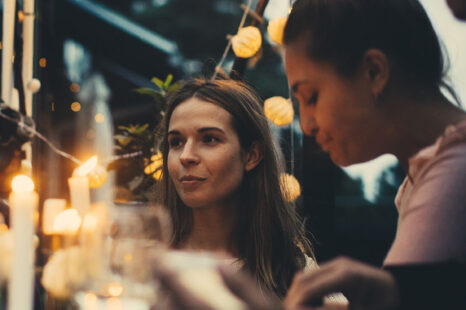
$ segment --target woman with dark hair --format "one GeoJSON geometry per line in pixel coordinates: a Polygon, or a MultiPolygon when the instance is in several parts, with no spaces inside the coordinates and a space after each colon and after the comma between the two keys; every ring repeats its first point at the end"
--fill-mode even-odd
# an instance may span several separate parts
{"type": "Polygon", "coordinates": [[[245,270],[256,279],[259,285],[272,291],[281,298],[285,295],[294,274],[304,268],[309,260],[306,255],[312,255],[309,242],[305,236],[302,224],[296,215],[294,205],[285,201],[279,181],[279,176],[282,171],[277,150],[274,144],[268,122],[263,112],[260,98],[248,85],[237,81],[194,79],[187,82],[170,97],[163,121],[164,139],[162,143],[163,163],[163,199],[171,215],[174,232],[171,245],[176,249],[214,251],[221,251],[236,259],[232,263],[236,268],[245,270]]]}
{"type": "MultiPolygon", "coordinates": [[[[313,136],[336,164],[346,166],[370,160],[387,153],[394,154],[407,174],[395,200],[399,215],[396,236],[381,269],[347,258],[338,258],[322,265],[319,269],[301,273],[295,277],[285,299],[285,309],[337,309],[320,305],[323,295],[341,291],[348,298],[350,309],[466,309],[466,192],[466,114],[460,107],[455,93],[445,80],[446,67],[439,40],[425,11],[418,0],[297,0],[293,6],[284,32],[285,68],[292,92],[299,101],[301,126],[305,134],[313,136]]],[[[280,309],[281,305],[258,295],[247,281],[223,271],[224,279],[228,286],[253,309],[280,309]]],[[[162,282],[180,296],[185,296],[163,275],[162,282]]]]}
{"type": "Polygon", "coordinates": [[[446,68],[440,43],[429,19],[421,4],[416,0],[297,0],[294,5],[286,26],[284,36],[285,53],[284,62],[291,90],[299,101],[301,126],[305,134],[313,136],[336,164],[346,166],[370,160],[387,153],[395,155],[407,174],[395,200],[399,215],[396,237],[380,270],[346,258],[339,258],[321,266],[321,270],[297,276],[286,299],[287,307],[294,308],[336,290],[344,292],[354,309],[461,309],[465,306],[464,283],[466,256],[466,141],[466,114],[459,106],[456,95],[445,79],[446,68]],[[461,282],[453,284],[454,278],[461,282]]]}

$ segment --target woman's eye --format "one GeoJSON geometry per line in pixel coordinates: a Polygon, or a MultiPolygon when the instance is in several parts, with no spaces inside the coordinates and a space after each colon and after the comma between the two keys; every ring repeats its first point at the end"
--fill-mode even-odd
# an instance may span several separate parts
{"type": "Polygon", "coordinates": [[[169,139],[168,144],[170,148],[174,148],[180,146],[182,142],[183,141],[179,138],[171,138],[173,139],[169,139]]]}
{"type": "Polygon", "coordinates": [[[209,144],[213,144],[219,142],[219,139],[213,136],[210,136],[208,135],[203,137],[203,142],[209,144]]]}
{"type": "Polygon", "coordinates": [[[306,103],[309,105],[313,105],[317,103],[318,95],[317,93],[314,93],[307,101],[306,103]]]}

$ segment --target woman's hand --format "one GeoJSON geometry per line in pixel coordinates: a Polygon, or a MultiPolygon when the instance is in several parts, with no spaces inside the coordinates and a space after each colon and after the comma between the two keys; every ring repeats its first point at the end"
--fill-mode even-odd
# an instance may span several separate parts
{"type": "Polygon", "coordinates": [[[351,310],[388,310],[397,309],[399,302],[399,294],[395,280],[390,273],[361,263],[345,257],[341,257],[322,265],[319,269],[311,272],[303,273],[296,275],[285,299],[285,309],[331,309],[325,306],[319,307],[324,297],[325,296],[333,293],[342,292],[349,301],[351,310]]]}
{"type": "MultiPolygon", "coordinates": [[[[175,272],[171,270],[159,260],[153,266],[153,275],[159,282],[161,286],[163,298],[159,305],[155,306],[153,310],[165,309],[178,310],[214,310],[212,307],[192,294],[179,280],[175,272]]],[[[281,303],[277,298],[268,292],[259,290],[254,282],[251,278],[240,272],[233,272],[227,268],[220,267],[219,271],[226,285],[231,291],[235,295],[244,302],[245,306],[250,310],[283,310],[281,303]]]]}
{"type": "Polygon", "coordinates": [[[264,290],[259,290],[253,280],[246,275],[240,272],[235,273],[226,268],[220,268],[219,270],[227,287],[231,290],[231,292],[244,302],[250,310],[282,310],[283,307],[279,299],[264,290]]]}

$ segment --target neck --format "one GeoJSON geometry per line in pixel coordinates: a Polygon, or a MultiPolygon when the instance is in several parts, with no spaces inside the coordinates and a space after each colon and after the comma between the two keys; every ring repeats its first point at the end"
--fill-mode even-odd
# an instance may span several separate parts
{"type": "Polygon", "coordinates": [[[237,246],[234,237],[235,229],[237,222],[237,209],[238,205],[231,205],[226,205],[204,208],[193,208],[193,226],[191,232],[187,238],[186,241],[181,244],[181,248],[194,250],[222,252],[230,255],[237,256],[237,246]]]}
{"type": "Polygon", "coordinates": [[[447,126],[456,124],[462,120],[466,119],[465,112],[448,101],[439,90],[425,95],[414,97],[403,97],[410,99],[400,100],[390,108],[389,116],[388,131],[391,131],[391,137],[389,145],[392,145],[390,152],[396,156],[405,171],[409,172],[409,159],[423,148],[434,143],[438,137],[442,135],[447,126]]]}

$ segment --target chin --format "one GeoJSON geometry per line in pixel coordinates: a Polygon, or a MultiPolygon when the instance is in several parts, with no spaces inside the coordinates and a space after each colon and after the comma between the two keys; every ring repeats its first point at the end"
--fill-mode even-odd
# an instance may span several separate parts
{"type": "Polygon", "coordinates": [[[356,158],[353,158],[349,156],[342,156],[337,154],[333,154],[331,153],[329,154],[332,161],[332,162],[341,167],[346,167],[357,164],[363,163],[370,160],[371,159],[364,159],[360,157],[356,158]]]}
{"type": "Polygon", "coordinates": [[[186,199],[188,200],[183,199],[183,202],[188,208],[195,209],[203,208],[205,204],[196,200],[192,200],[186,199]]]}

